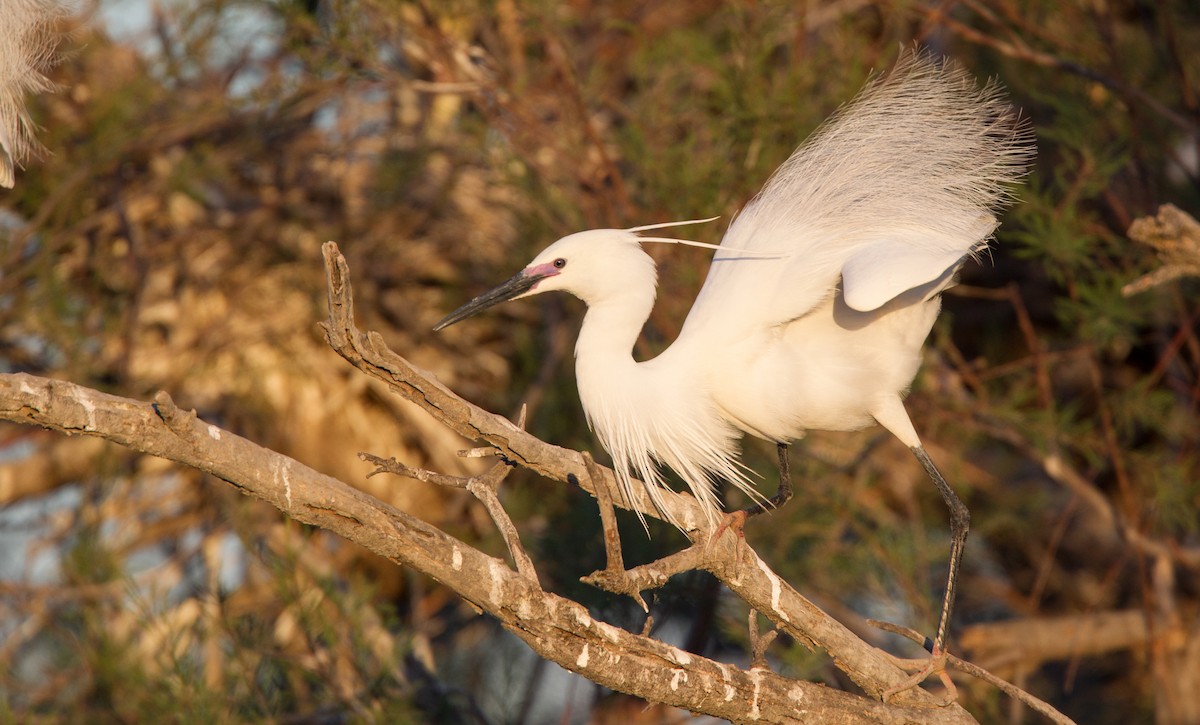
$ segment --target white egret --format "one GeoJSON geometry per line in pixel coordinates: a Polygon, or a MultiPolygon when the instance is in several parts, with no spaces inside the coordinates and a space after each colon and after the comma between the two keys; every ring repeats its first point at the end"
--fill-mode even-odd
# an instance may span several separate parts
{"type": "Polygon", "coordinates": [[[588,304],[575,351],[578,390],[586,418],[609,454],[627,496],[639,477],[654,501],[661,501],[661,463],[676,471],[712,517],[719,511],[714,482],[724,478],[759,501],[778,505],[790,497],[785,446],[809,430],[852,431],[880,423],[913,451],[950,508],[952,541],[949,574],[932,653],[941,654],[970,516],[924,450],[902,402],[919,366],[922,345],[940,309],[940,296],[962,263],[984,248],[998,224],[995,214],[1011,200],[1008,185],[1023,176],[1034,154],[1031,135],[994,84],[980,90],[963,69],[908,50],[889,74],[878,78],[799,147],[728,227],[705,282],[674,344],[652,360],[635,362],[631,351],[656,299],[656,267],[639,244],[651,241],[680,241],[638,235],[669,224],[578,232],[554,242],[509,281],[464,305],[434,326],[436,331],[500,302],[554,290],[570,292],[588,304]],[[769,503],[755,491],[737,450],[743,432],[779,444],[781,489],[769,503]]]}

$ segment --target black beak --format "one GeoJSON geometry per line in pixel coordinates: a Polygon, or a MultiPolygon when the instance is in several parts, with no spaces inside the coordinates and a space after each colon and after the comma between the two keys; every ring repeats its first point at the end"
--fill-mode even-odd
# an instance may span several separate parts
{"type": "Polygon", "coordinates": [[[530,290],[547,275],[531,274],[523,270],[504,283],[478,296],[451,313],[441,320],[433,327],[433,331],[439,331],[455,323],[472,316],[488,308],[518,296],[530,290]]]}

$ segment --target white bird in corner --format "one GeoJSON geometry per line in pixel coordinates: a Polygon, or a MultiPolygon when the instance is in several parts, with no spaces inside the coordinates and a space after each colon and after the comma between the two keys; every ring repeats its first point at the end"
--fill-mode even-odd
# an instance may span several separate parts
{"type": "Polygon", "coordinates": [[[53,92],[55,85],[44,75],[59,59],[57,48],[62,37],[57,24],[68,15],[67,4],[62,0],[0,0],[0,187],[13,188],[15,181],[15,169],[31,156],[36,155],[42,150],[34,135],[36,127],[26,107],[26,94],[53,92]]]}
{"type": "Polygon", "coordinates": [[[639,232],[688,222],[579,232],[554,242],[507,282],[462,306],[435,325],[437,331],[500,302],[555,290],[572,293],[588,305],[575,350],[578,391],[588,422],[611,456],[626,497],[643,484],[656,505],[662,500],[662,463],[677,472],[714,521],[720,510],[714,484],[724,478],[757,501],[743,516],[783,504],[791,495],[786,446],[809,430],[854,431],[879,423],[912,450],[950,508],[952,544],[946,589],[931,653],[942,656],[970,514],[925,452],[902,402],[921,361],[921,348],[940,309],[940,297],[964,261],[984,249],[998,225],[996,214],[1012,200],[1009,185],[1023,177],[1035,154],[1032,135],[994,83],[980,89],[963,68],[908,49],[891,72],[872,81],[796,150],[731,224],[717,250],[705,282],[674,344],[652,360],[636,362],[631,351],[656,299],[656,267],[641,243],[687,241],[643,236],[639,232]],[[738,441],[744,432],[778,444],[781,488],[770,500],[757,493],[739,456],[738,441]]]}

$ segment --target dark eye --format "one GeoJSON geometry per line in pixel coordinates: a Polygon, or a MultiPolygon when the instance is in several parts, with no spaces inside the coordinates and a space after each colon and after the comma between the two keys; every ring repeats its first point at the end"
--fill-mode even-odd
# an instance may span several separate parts
{"type": "Polygon", "coordinates": [[[564,258],[558,258],[553,261],[553,266],[557,269],[561,269],[565,267],[568,261],[564,258]]]}

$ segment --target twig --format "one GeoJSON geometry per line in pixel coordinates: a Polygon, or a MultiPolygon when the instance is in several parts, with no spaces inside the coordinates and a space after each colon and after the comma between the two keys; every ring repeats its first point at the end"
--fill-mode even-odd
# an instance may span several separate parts
{"type": "Polygon", "coordinates": [[[581,581],[597,586],[611,592],[630,596],[649,615],[649,609],[636,584],[636,579],[629,577],[625,570],[618,526],[617,526],[611,493],[600,481],[602,477],[598,467],[590,454],[584,451],[583,456],[590,478],[595,486],[596,497],[600,515],[606,553],[606,565],[605,569],[581,578],[581,581]]]}
{"type": "Polygon", "coordinates": [[[467,489],[468,477],[453,476],[416,468],[410,467],[398,461],[394,457],[384,458],[360,451],[357,458],[376,466],[375,470],[368,473],[367,479],[386,472],[445,487],[467,489]]]}
{"type": "Polygon", "coordinates": [[[538,579],[534,565],[520,541],[519,533],[499,500],[498,489],[500,484],[512,469],[505,463],[498,463],[482,476],[470,478],[467,489],[482,502],[496,525],[504,540],[518,572],[536,584],[538,579]]]}
{"type": "Polygon", "coordinates": [[[770,644],[775,640],[778,634],[778,629],[773,629],[765,634],[759,634],[758,622],[759,614],[755,609],[750,608],[748,618],[748,628],[751,651],[751,669],[771,669],[766,659],[765,653],[770,644]]]}
{"type": "Polygon", "coordinates": [[[512,469],[506,463],[498,463],[481,476],[464,477],[452,476],[407,466],[393,458],[386,459],[367,453],[359,452],[358,458],[377,466],[367,477],[387,472],[442,486],[465,489],[483,504],[504,540],[518,573],[537,584],[538,578],[534,565],[520,541],[519,533],[498,498],[498,486],[512,469]]]}

